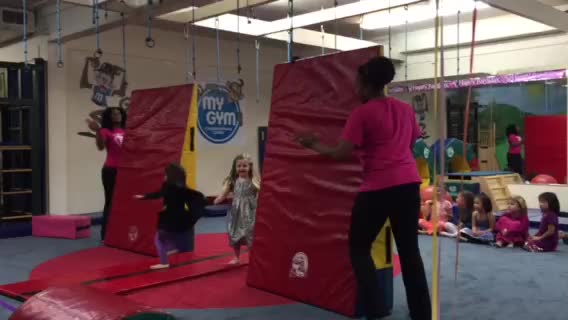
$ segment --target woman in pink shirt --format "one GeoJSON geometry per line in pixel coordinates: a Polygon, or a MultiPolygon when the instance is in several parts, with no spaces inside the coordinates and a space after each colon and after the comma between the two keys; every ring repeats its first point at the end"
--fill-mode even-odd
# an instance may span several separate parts
{"type": "Polygon", "coordinates": [[[304,134],[298,137],[299,142],[305,147],[337,160],[347,159],[357,148],[363,167],[363,181],[353,207],[349,237],[350,256],[358,286],[364,306],[367,319],[377,319],[387,316],[391,313],[380,305],[380,294],[371,253],[372,244],[388,218],[391,223],[398,250],[411,318],[414,320],[431,319],[430,297],[422,259],[419,250],[417,233],[420,210],[420,179],[412,151],[415,141],[422,135],[414,111],[410,105],[393,98],[384,96],[384,87],[393,80],[395,73],[394,65],[388,58],[377,57],[360,66],[358,72],[358,90],[363,104],[352,112],[346,124],[339,143],[333,146],[327,146],[320,143],[315,134],[304,134]]]}
{"type": "Polygon", "coordinates": [[[102,181],[104,190],[105,202],[103,212],[103,219],[101,229],[101,240],[105,240],[106,228],[112,204],[112,198],[116,179],[118,163],[119,164],[126,120],[126,113],[122,108],[110,107],[103,112],[100,127],[97,122],[89,119],[87,121],[90,129],[97,132],[96,139],[96,144],[99,150],[107,150],[106,160],[102,169],[102,181]]]}
{"type": "Polygon", "coordinates": [[[524,171],[523,168],[522,148],[523,142],[521,137],[519,134],[519,130],[517,125],[511,124],[506,129],[506,134],[509,145],[509,149],[507,155],[508,169],[522,176],[524,171]]]}

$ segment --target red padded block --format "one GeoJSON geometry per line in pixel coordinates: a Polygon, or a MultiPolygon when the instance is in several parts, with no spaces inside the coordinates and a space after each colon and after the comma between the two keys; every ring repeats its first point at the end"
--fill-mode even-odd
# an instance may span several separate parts
{"type": "Polygon", "coordinates": [[[568,130],[567,126],[568,122],[568,117],[564,115],[554,115],[550,116],[529,116],[525,118],[525,160],[526,172],[529,174],[546,174],[554,177],[560,183],[568,183],[567,179],[568,173],[568,152],[567,148],[568,144],[568,130]]]}
{"type": "Polygon", "coordinates": [[[24,303],[10,318],[10,320],[111,320],[125,319],[129,316],[143,314],[155,314],[154,319],[174,319],[164,314],[159,314],[148,307],[142,306],[128,299],[89,288],[83,287],[54,287],[46,290],[34,296],[24,303]]]}
{"type": "Polygon", "coordinates": [[[179,163],[185,136],[193,89],[193,84],[181,86],[133,91],[129,111],[121,161],[118,172],[111,213],[105,243],[110,246],[149,255],[156,255],[153,240],[156,230],[158,214],[162,206],[161,201],[141,201],[133,199],[133,195],[156,191],[164,181],[164,168],[170,163],[174,162],[179,163]]]}
{"type": "Polygon", "coordinates": [[[48,215],[44,216],[36,216],[32,217],[32,235],[38,237],[47,237],[71,239],[89,238],[90,236],[91,218],[86,216],[70,215],[48,215]]]}
{"type": "Polygon", "coordinates": [[[314,58],[276,66],[274,74],[269,130],[263,170],[263,184],[259,195],[254,242],[248,274],[248,284],[254,287],[350,316],[355,315],[356,301],[356,287],[348,252],[348,233],[352,205],[361,181],[361,164],[354,158],[350,161],[336,162],[317,155],[311,151],[304,150],[293,138],[296,133],[311,131],[319,133],[323,143],[336,142],[349,114],[360,102],[356,96],[356,69],[371,58],[379,55],[379,48],[375,47],[314,58]],[[306,271],[303,277],[298,277],[301,273],[296,272],[299,265],[303,265],[306,271]]]}

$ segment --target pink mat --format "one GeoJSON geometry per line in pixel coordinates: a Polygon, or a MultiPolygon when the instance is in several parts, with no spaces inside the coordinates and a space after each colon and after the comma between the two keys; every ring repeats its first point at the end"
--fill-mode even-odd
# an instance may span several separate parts
{"type": "Polygon", "coordinates": [[[60,216],[56,215],[51,215],[47,216],[34,216],[32,219],[32,235],[38,237],[51,237],[55,238],[78,239],[90,237],[91,233],[90,229],[91,225],[91,218],[86,216],[80,216],[64,215],[60,216]]]}

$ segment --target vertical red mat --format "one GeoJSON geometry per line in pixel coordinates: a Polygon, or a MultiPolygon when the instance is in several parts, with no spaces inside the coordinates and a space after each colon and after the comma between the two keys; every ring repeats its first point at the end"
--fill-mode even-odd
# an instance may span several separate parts
{"type": "Polygon", "coordinates": [[[564,115],[555,115],[551,116],[529,116],[525,118],[525,170],[527,174],[547,174],[552,176],[560,183],[567,183],[568,169],[567,151],[568,142],[567,138],[568,132],[568,117],[564,115]]]}
{"type": "Polygon", "coordinates": [[[182,151],[187,129],[193,91],[193,85],[178,86],[154,89],[138,90],[133,92],[129,109],[121,162],[118,172],[110,218],[105,240],[105,244],[114,247],[149,255],[156,255],[153,240],[157,224],[157,216],[163,204],[159,201],[142,201],[133,199],[133,195],[155,191],[159,189],[164,180],[164,168],[171,162],[179,163],[182,156],[182,151]]]}
{"type": "Polygon", "coordinates": [[[337,162],[323,158],[301,148],[294,140],[295,133],[310,131],[319,132],[324,143],[334,142],[339,136],[350,112],[360,104],[355,89],[357,68],[371,58],[379,55],[380,48],[376,47],[318,57],[276,66],[274,74],[268,137],[263,172],[263,182],[259,198],[254,242],[248,274],[248,284],[254,287],[350,316],[355,314],[356,302],[356,287],[348,252],[348,233],[352,205],[361,180],[361,165],[354,157],[351,161],[337,162]],[[301,265],[305,274],[298,272],[301,265]]]}

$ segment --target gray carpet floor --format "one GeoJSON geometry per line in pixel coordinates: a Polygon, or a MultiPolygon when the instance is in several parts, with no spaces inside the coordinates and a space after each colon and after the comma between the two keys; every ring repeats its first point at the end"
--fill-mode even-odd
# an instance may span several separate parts
{"type": "MultiPolygon", "coordinates": [[[[498,249],[486,246],[460,244],[459,274],[458,281],[454,281],[455,242],[449,239],[441,239],[441,278],[440,282],[441,318],[451,320],[461,319],[476,320],[506,319],[529,320],[564,320],[568,318],[566,306],[568,299],[568,246],[562,244],[556,253],[535,254],[526,252],[519,249],[498,249]]],[[[37,265],[52,258],[99,245],[98,236],[98,229],[94,227],[93,238],[72,241],[66,240],[26,237],[0,240],[0,283],[8,283],[27,280],[30,272],[37,265]]],[[[302,304],[295,304],[283,306],[237,309],[187,310],[168,310],[181,319],[204,320],[241,320],[347,320],[344,317],[302,304]]],[[[395,305],[392,316],[387,319],[398,320],[409,320],[401,277],[396,277],[395,282],[395,305]]],[[[197,233],[216,233],[225,231],[224,218],[211,218],[201,220],[197,227],[197,233]]],[[[429,279],[431,279],[431,264],[432,242],[430,237],[420,237],[420,243],[429,279]]],[[[10,313],[0,307],[0,320],[8,319],[10,313]]],[[[0,297],[1,300],[17,306],[16,302],[0,297]]]]}

